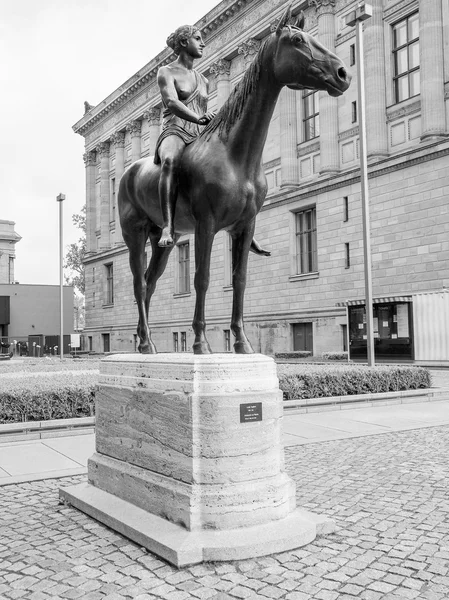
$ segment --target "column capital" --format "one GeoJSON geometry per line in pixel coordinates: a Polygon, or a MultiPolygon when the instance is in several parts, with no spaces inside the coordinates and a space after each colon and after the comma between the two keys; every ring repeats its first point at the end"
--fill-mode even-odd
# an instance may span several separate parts
{"type": "Polygon", "coordinates": [[[89,151],[83,154],[83,159],[86,167],[90,166],[94,166],[96,163],[96,152],[94,151],[89,151]]]}
{"type": "Polygon", "coordinates": [[[108,140],[97,145],[96,149],[95,150],[101,158],[109,156],[109,154],[110,144],[108,140]]]}
{"type": "Polygon", "coordinates": [[[116,148],[123,148],[125,143],[125,136],[124,132],[118,131],[111,135],[110,141],[115,147],[116,148]]]}
{"type": "Polygon", "coordinates": [[[213,63],[210,67],[210,72],[218,78],[229,77],[230,73],[231,63],[229,60],[224,59],[220,59],[213,63]]]}
{"type": "Polygon", "coordinates": [[[315,7],[318,15],[327,14],[333,14],[336,4],[336,0],[309,0],[309,7],[315,7]]]}
{"type": "Polygon", "coordinates": [[[148,120],[150,126],[153,125],[159,125],[160,121],[160,117],[161,111],[160,107],[153,107],[143,113],[143,118],[148,120]]]}
{"type": "Polygon", "coordinates": [[[261,41],[254,38],[250,38],[242,43],[238,48],[238,54],[242,54],[244,58],[245,63],[248,63],[252,61],[254,57],[257,53],[261,45],[261,41]]]}
{"type": "Polygon", "coordinates": [[[133,120],[135,121],[132,121],[126,125],[126,130],[131,133],[131,137],[140,136],[142,123],[138,120],[133,120]]]}

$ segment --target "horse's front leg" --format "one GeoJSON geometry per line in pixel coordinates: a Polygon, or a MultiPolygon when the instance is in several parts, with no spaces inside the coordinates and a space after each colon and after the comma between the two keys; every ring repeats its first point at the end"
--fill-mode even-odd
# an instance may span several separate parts
{"type": "Polygon", "coordinates": [[[156,353],[157,351],[151,339],[150,330],[148,324],[148,317],[145,303],[146,297],[145,262],[145,245],[148,234],[147,230],[143,228],[138,228],[132,224],[128,227],[122,223],[123,238],[129,250],[129,262],[133,278],[134,294],[137,306],[139,316],[139,320],[137,328],[137,334],[139,338],[139,343],[138,350],[142,353],[156,353]]]}
{"type": "Polygon", "coordinates": [[[243,231],[236,234],[232,233],[232,267],[233,303],[231,323],[231,329],[235,337],[234,349],[236,353],[247,354],[253,353],[254,351],[244,331],[243,315],[244,297],[246,287],[248,258],[255,227],[255,220],[245,226],[243,231]]]}
{"type": "Polygon", "coordinates": [[[192,325],[195,336],[193,350],[195,354],[209,354],[212,352],[206,337],[205,331],[206,327],[205,316],[205,300],[210,278],[210,261],[214,235],[214,228],[208,223],[197,223],[195,233],[195,274],[194,283],[196,294],[195,312],[192,325]]]}

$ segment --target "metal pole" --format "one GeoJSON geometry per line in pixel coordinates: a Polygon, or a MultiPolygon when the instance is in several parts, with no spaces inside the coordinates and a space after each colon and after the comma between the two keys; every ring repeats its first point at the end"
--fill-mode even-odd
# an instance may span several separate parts
{"type": "Polygon", "coordinates": [[[59,345],[60,355],[60,360],[63,361],[63,202],[65,199],[65,195],[61,193],[57,197],[56,199],[59,203],[59,232],[60,276],[60,341],[59,345]]]}
{"type": "Polygon", "coordinates": [[[367,339],[367,354],[368,366],[374,366],[375,362],[374,341],[372,284],[370,227],[367,151],[366,146],[366,116],[364,54],[363,22],[372,16],[372,8],[370,4],[360,3],[359,7],[347,17],[346,23],[351,26],[356,25],[356,38],[358,85],[359,140],[360,148],[361,189],[362,207],[363,231],[364,264],[365,294],[366,327],[367,339]]]}

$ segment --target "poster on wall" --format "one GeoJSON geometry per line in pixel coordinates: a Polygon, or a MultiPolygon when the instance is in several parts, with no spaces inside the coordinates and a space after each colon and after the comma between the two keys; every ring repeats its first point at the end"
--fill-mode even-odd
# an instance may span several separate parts
{"type": "Polygon", "coordinates": [[[396,308],[397,314],[397,334],[399,338],[409,338],[409,321],[408,304],[398,304],[396,308]]]}

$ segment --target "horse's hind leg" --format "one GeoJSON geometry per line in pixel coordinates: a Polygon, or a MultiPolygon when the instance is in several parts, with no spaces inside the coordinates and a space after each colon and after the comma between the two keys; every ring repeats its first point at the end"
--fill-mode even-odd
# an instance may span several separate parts
{"type": "Polygon", "coordinates": [[[155,346],[151,339],[151,333],[148,324],[148,318],[146,306],[146,297],[145,260],[145,246],[149,230],[149,224],[145,226],[137,226],[132,224],[128,227],[122,223],[123,238],[129,250],[129,262],[133,278],[134,295],[136,300],[139,317],[137,332],[139,339],[138,351],[142,353],[156,353],[157,351],[155,346]]]}
{"type": "Polygon", "coordinates": [[[232,263],[233,305],[231,323],[231,329],[235,337],[234,349],[236,353],[249,354],[254,352],[254,351],[244,331],[243,314],[244,296],[246,287],[247,273],[248,257],[253,237],[255,226],[255,222],[247,224],[244,230],[238,233],[232,233],[232,263]]]}

